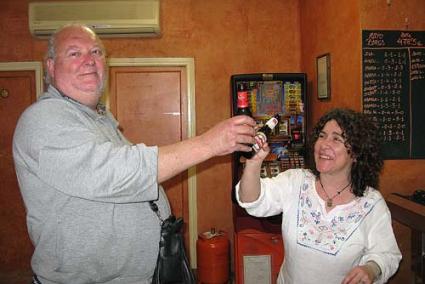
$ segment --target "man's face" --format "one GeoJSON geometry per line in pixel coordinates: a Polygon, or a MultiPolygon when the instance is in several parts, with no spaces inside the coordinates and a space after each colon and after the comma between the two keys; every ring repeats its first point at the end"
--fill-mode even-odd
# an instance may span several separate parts
{"type": "Polygon", "coordinates": [[[66,95],[79,101],[85,104],[96,104],[103,91],[106,73],[106,62],[103,47],[91,31],[82,27],[70,27],[63,30],[57,35],[56,42],[56,57],[53,59],[48,59],[47,64],[48,70],[53,80],[53,85],[66,95]]]}

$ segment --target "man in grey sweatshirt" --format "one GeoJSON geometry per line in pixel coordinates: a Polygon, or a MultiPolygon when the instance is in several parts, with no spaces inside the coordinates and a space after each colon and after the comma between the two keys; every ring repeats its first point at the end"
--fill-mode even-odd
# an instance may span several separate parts
{"type": "Polygon", "coordinates": [[[169,216],[170,211],[167,199],[159,184],[192,166],[215,156],[224,155],[237,151],[251,151],[247,144],[253,144],[255,120],[246,116],[234,117],[219,123],[201,135],[171,145],[159,147],[149,147],[143,144],[130,144],[118,129],[118,124],[109,111],[105,110],[99,102],[104,88],[106,76],[106,62],[104,48],[99,38],[90,28],[80,25],[69,25],[58,30],[50,40],[46,62],[48,90],[20,116],[14,135],[13,152],[18,180],[27,211],[27,223],[30,236],[35,248],[31,263],[33,270],[37,277],[36,281],[44,284],[59,283],[150,283],[155,268],[160,234],[160,220],[150,208],[148,201],[156,200],[163,219],[169,216]]]}

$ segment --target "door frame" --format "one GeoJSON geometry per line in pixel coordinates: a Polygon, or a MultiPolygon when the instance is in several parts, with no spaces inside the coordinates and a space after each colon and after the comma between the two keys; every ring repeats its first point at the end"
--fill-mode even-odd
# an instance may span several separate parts
{"type": "Polygon", "coordinates": [[[26,62],[0,62],[0,71],[34,71],[35,73],[36,94],[36,98],[37,98],[42,95],[43,91],[43,78],[42,74],[43,70],[43,66],[42,62],[38,61],[30,61],[26,62]]]}
{"type": "MultiPolygon", "coordinates": [[[[109,67],[184,67],[187,73],[187,109],[188,113],[187,118],[187,139],[196,136],[195,96],[195,71],[194,58],[109,58],[107,61],[109,67]]],[[[188,204],[189,218],[188,222],[189,226],[189,250],[192,268],[197,268],[196,249],[196,243],[198,234],[197,221],[197,193],[196,170],[196,165],[188,169],[188,204]]],[[[105,96],[105,103],[109,108],[109,95],[106,91],[105,96]]]]}

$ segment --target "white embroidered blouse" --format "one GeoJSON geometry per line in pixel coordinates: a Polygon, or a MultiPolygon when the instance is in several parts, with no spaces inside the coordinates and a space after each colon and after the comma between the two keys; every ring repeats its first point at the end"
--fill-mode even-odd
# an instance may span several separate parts
{"type": "Polygon", "coordinates": [[[368,188],[363,197],[356,198],[352,202],[334,207],[331,211],[327,212],[325,201],[320,198],[315,187],[315,177],[309,170],[301,169],[292,169],[284,172],[273,178],[267,178],[261,179],[261,193],[259,199],[250,203],[241,203],[239,197],[239,183],[236,187],[236,194],[239,204],[246,209],[249,214],[260,217],[272,216],[282,213],[282,233],[284,241],[285,258],[279,274],[278,283],[340,283],[348,272],[355,266],[364,264],[370,260],[374,260],[380,267],[383,275],[374,283],[384,283],[397,271],[401,256],[392,228],[390,212],[381,194],[373,188],[368,188]]]}

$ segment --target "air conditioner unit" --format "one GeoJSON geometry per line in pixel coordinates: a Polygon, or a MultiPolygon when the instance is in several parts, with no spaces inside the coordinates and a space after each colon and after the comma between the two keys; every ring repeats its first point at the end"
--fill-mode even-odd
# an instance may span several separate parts
{"type": "Polygon", "coordinates": [[[29,3],[29,24],[30,32],[36,37],[41,38],[45,38],[49,36],[58,28],[66,24],[75,23],[85,24],[94,28],[98,35],[102,37],[127,37],[156,36],[160,35],[159,0],[104,0],[102,1],[92,0],[90,1],[71,1],[49,2],[33,2],[29,3]]]}

